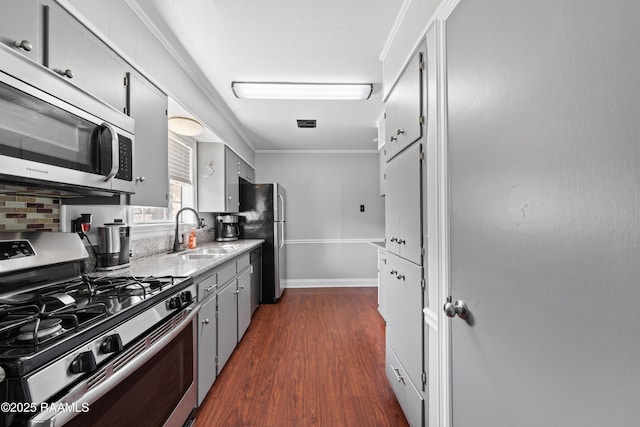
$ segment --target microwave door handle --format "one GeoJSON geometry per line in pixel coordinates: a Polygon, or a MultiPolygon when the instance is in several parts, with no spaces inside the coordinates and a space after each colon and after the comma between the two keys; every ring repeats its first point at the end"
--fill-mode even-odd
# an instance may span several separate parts
{"type": "Polygon", "coordinates": [[[109,181],[115,177],[118,172],[119,168],[119,146],[118,135],[116,130],[114,126],[108,123],[103,122],[101,126],[109,130],[111,134],[112,158],[111,169],[104,179],[105,182],[109,181]]]}

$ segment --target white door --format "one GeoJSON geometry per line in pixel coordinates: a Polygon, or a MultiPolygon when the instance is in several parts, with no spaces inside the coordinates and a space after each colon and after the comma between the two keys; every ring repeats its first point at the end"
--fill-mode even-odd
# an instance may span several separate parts
{"type": "Polygon", "coordinates": [[[454,427],[628,426],[640,421],[640,310],[640,261],[640,106],[639,3],[631,0],[614,2],[462,0],[445,23],[448,90],[448,142],[450,246],[450,283],[453,302],[467,303],[469,319],[451,318],[452,420],[454,427]]]}

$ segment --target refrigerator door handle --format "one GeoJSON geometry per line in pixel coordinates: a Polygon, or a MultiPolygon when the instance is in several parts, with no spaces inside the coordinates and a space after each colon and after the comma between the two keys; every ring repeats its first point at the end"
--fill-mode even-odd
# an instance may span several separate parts
{"type": "Polygon", "coordinates": [[[280,244],[279,249],[282,249],[284,246],[284,236],[284,223],[280,223],[281,235],[282,236],[280,240],[280,244]]]}
{"type": "Polygon", "coordinates": [[[281,217],[280,221],[285,221],[285,202],[283,197],[279,192],[278,194],[279,199],[280,197],[281,202],[281,206],[280,217],[281,217]]]}

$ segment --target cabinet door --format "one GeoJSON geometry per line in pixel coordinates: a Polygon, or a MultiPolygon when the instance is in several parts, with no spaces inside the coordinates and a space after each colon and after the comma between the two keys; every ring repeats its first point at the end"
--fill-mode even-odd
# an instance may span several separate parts
{"type": "Polygon", "coordinates": [[[47,1],[49,20],[49,26],[46,39],[48,44],[48,61],[45,65],[56,72],[63,74],[74,83],[120,111],[125,111],[126,102],[125,85],[125,79],[128,68],[125,62],[119,57],[105,44],[59,5],[52,1],[47,1]]]}
{"type": "Polygon", "coordinates": [[[387,320],[387,294],[390,283],[393,279],[389,273],[388,263],[387,262],[386,251],[382,249],[378,249],[378,309],[383,319],[387,320]]]}
{"type": "Polygon", "coordinates": [[[249,269],[247,269],[237,278],[238,296],[238,324],[237,341],[239,342],[248,328],[251,321],[251,277],[249,269]]]}
{"type": "Polygon", "coordinates": [[[422,388],[423,356],[423,307],[422,268],[392,254],[387,254],[388,276],[389,280],[386,292],[387,301],[386,339],[416,387],[422,388]]]}
{"type": "Polygon", "coordinates": [[[223,368],[233,351],[237,343],[237,327],[238,323],[237,316],[237,288],[235,278],[217,294],[218,318],[217,324],[218,330],[218,363],[217,372],[219,373],[223,368]]]}
{"type": "Polygon", "coordinates": [[[2,5],[2,13],[0,13],[0,43],[17,50],[31,59],[39,62],[40,42],[40,28],[41,16],[38,0],[22,0],[20,1],[5,1],[2,5]],[[17,47],[16,41],[21,47],[17,47]],[[27,50],[30,46],[32,50],[27,50]]]}
{"type": "Polygon", "coordinates": [[[393,168],[394,189],[397,193],[396,202],[399,208],[398,218],[399,236],[399,255],[417,264],[422,264],[422,220],[421,183],[422,162],[421,156],[422,144],[415,144],[387,165],[393,168]]]}
{"type": "Polygon", "coordinates": [[[238,212],[239,208],[239,178],[240,158],[232,150],[225,146],[225,169],[226,203],[226,212],[238,212]]]}
{"type": "Polygon", "coordinates": [[[380,172],[379,181],[379,192],[380,196],[385,196],[386,192],[386,145],[380,148],[378,152],[379,156],[379,168],[380,172]]]}
{"type": "Polygon", "coordinates": [[[216,297],[212,296],[202,307],[198,315],[199,328],[198,347],[198,405],[202,402],[216,378],[216,304],[216,297]]]}
{"type": "Polygon", "coordinates": [[[391,92],[385,104],[386,119],[385,128],[385,141],[389,158],[391,158],[422,136],[423,125],[422,106],[423,72],[422,72],[425,47],[422,45],[418,52],[414,55],[391,92]]]}
{"type": "Polygon", "coordinates": [[[387,179],[386,183],[385,206],[385,246],[387,251],[400,256],[400,245],[397,243],[400,238],[400,217],[402,206],[400,205],[401,199],[401,193],[405,190],[399,187],[400,177],[395,177],[403,173],[396,165],[396,161],[387,163],[386,171],[387,179]]]}
{"type": "Polygon", "coordinates": [[[130,73],[128,94],[129,106],[129,113],[135,120],[136,127],[135,139],[134,172],[136,176],[135,194],[130,199],[132,205],[162,207],[168,207],[169,180],[168,173],[168,134],[167,110],[168,100],[166,95],[136,71],[130,73]]]}

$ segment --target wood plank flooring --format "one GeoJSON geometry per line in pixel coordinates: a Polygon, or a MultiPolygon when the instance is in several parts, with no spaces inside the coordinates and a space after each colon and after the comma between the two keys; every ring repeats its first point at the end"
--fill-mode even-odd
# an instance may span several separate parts
{"type": "Polygon", "coordinates": [[[250,327],[215,382],[197,413],[195,427],[241,426],[264,427],[360,427],[408,426],[407,422],[385,376],[384,359],[384,323],[377,310],[377,288],[324,288],[320,289],[287,289],[279,304],[262,305],[256,310],[250,327]]]}

